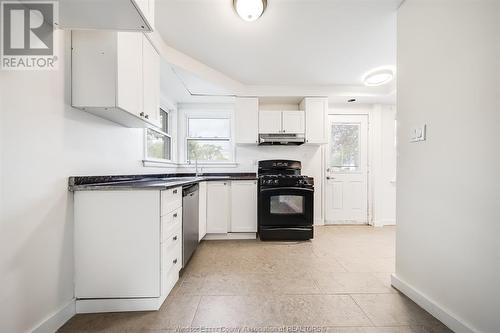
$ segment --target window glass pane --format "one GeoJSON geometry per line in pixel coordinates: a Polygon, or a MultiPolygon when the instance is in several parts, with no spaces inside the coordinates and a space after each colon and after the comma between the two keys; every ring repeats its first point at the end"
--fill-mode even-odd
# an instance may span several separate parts
{"type": "Polygon", "coordinates": [[[160,159],[171,160],[170,145],[170,138],[155,131],[148,129],[147,132],[147,157],[151,158],[160,159]]]}
{"type": "Polygon", "coordinates": [[[171,138],[166,136],[164,137],[165,143],[165,158],[166,160],[170,160],[172,159],[171,152],[171,138]]]}
{"type": "Polygon", "coordinates": [[[226,118],[215,119],[215,118],[210,119],[188,118],[188,136],[192,138],[230,138],[230,119],[226,118]]]}
{"type": "Polygon", "coordinates": [[[304,214],[304,197],[295,195],[279,195],[277,196],[271,196],[270,201],[270,208],[271,214],[304,214]]]}
{"type": "Polygon", "coordinates": [[[330,167],[348,171],[355,171],[359,170],[360,162],[360,142],[359,138],[360,126],[359,124],[332,124],[332,135],[330,149],[330,167]]]}
{"type": "Polygon", "coordinates": [[[195,160],[202,161],[232,161],[232,150],[231,145],[229,141],[205,140],[188,140],[188,156],[187,154],[188,161],[194,162],[195,160]]]}
{"type": "Polygon", "coordinates": [[[170,134],[169,131],[169,113],[161,109],[160,108],[161,126],[162,131],[168,134],[170,134]]]}

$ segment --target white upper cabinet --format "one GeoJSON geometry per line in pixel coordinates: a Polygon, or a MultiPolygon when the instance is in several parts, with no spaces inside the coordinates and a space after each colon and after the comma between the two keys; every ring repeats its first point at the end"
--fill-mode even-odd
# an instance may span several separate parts
{"type": "Polygon", "coordinates": [[[230,232],[243,232],[252,233],[257,232],[257,183],[256,179],[251,181],[235,181],[231,182],[231,224],[230,232]]]}
{"type": "Polygon", "coordinates": [[[142,40],[143,60],[142,64],[143,72],[142,70],[143,78],[143,110],[145,118],[160,127],[160,110],[159,112],[160,104],[160,56],[147,38],[143,36],[142,40]]]}
{"type": "Polygon", "coordinates": [[[133,31],[148,32],[153,31],[154,21],[154,0],[94,0],[90,1],[86,0],[59,0],[59,17],[58,26],[63,29],[83,29],[102,30],[125,31],[133,31]]]}
{"type": "Polygon", "coordinates": [[[283,133],[287,133],[302,134],[305,132],[305,116],[303,111],[282,111],[282,127],[283,133]]]}
{"type": "MultiPolygon", "coordinates": [[[[116,105],[120,108],[138,116],[143,112],[143,57],[142,34],[138,33],[122,32],[117,34],[117,47],[116,58],[117,62],[116,69],[117,83],[116,92],[117,96],[116,105]]],[[[99,83],[95,82],[96,86],[99,83]]]]}
{"type": "Polygon", "coordinates": [[[134,0],[134,1],[137,5],[138,9],[141,11],[142,15],[147,22],[148,22],[152,29],[150,30],[153,30],[154,26],[155,6],[155,0],[134,0]]]}
{"type": "Polygon", "coordinates": [[[305,129],[305,116],[303,111],[259,111],[259,134],[281,134],[285,133],[296,134],[303,134],[305,129]]]}
{"type": "Polygon", "coordinates": [[[318,97],[308,97],[303,100],[300,105],[300,109],[305,111],[305,125],[306,143],[315,144],[323,144],[328,143],[327,126],[328,104],[328,98],[318,97]]]}
{"type": "Polygon", "coordinates": [[[258,98],[237,98],[235,105],[235,140],[237,144],[254,144],[258,143],[259,114],[259,103],[258,98]]]}
{"type": "Polygon", "coordinates": [[[137,128],[155,126],[159,126],[159,91],[160,87],[159,70],[159,56],[148,40],[142,33],[84,30],[80,31],[72,31],[72,106],[97,115],[128,127],[137,128]]]}
{"type": "Polygon", "coordinates": [[[282,112],[278,111],[259,111],[259,133],[264,134],[277,134],[282,133],[282,112]]]}
{"type": "Polygon", "coordinates": [[[230,187],[229,182],[219,182],[216,181],[207,183],[207,233],[213,233],[220,234],[227,233],[229,229],[230,207],[230,187]]]}

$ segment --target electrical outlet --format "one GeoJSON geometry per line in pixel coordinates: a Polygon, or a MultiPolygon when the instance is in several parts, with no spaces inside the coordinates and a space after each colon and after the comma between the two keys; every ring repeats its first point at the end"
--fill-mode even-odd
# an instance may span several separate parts
{"type": "Polygon", "coordinates": [[[411,131],[411,135],[410,142],[418,142],[425,141],[427,137],[427,125],[425,124],[423,125],[415,128],[411,131]]]}

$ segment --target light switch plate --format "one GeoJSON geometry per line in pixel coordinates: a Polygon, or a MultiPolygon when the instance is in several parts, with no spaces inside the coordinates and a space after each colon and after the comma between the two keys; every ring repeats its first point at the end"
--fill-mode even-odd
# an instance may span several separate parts
{"type": "Polygon", "coordinates": [[[415,128],[411,131],[411,135],[410,142],[418,142],[425,141],[427,137],[427,125],[425,124],[423,125],[415,128]]]}

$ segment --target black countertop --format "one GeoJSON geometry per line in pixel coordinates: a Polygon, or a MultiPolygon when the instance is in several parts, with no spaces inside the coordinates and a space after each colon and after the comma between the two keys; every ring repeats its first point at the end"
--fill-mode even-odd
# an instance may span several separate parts
{"type": "Polygon", "coordinates": [[[69,177],[69,191],[113,190],[164,190],[170,188],[197,183],[204,181],[245,180],[257,180],[257,173],[207,173],[196,176],[195,174],[185,173],[180,174],[158,174],[136,175],[97,176],[69,177]]]}

